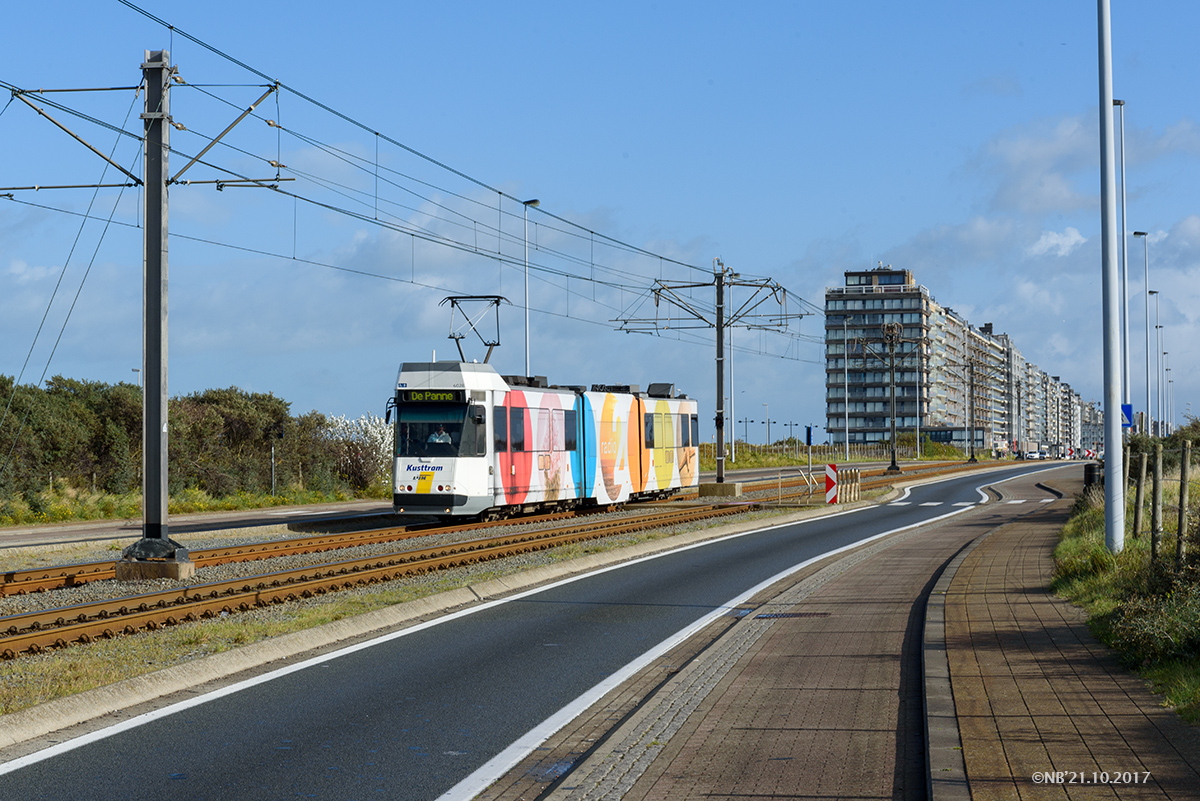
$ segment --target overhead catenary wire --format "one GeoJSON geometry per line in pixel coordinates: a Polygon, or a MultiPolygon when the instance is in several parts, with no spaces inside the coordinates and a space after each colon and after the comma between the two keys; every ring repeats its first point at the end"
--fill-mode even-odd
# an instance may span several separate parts
{"type": "MultiPolygon", "coordinates": [[[[282,170],[342,199],[342,203],[319,197],[298,185],[293,192],[245,172],[202,159],[195,162],[232,178],[265,187],[292,200],[293,231],[298,225],[297,210],[303,204],[411,237],[414,245],[419,240],[489,259],[503,267],[516,268],[518,260],[504,254],[504,246],[520,243],[520,238],[505,229],[504,221],[519,218],[520,199],[429,156],[277,80],[124,0],[123,4],[194,43],[277,87],[273,160],[221,139],[218,151],[234,153],[273,166],[277,178],[282,170]],[[370,134],[376,143],[388,143],[496,197],[494,223],[484,213],[475,216],[444,201],[443,197],[491,213],[493,206],[470,194],[440,186],[382,163],[377,153],[374,161],[322,142],[321,138],[281,125],[280,96],[285,92],[370,134]],[[338,159],[369,178],[376,188],[369,192],[308,170],[280,165],[285,134],[338,159]],[[421,207],[407,205],[378,192],[385,185],[419,200],[421,207]],[[488,250],[481,239],[495,238],[496,251],[488,250]]],[[[657,259],[660,273],[666,265],[710,275],[710,270],[642,248],[571,221],[542,207],[534,224],[537,257],[528,264],[531,272],[570,299],[571,295],[616,311],[618,306],[597,295],[597,288],[610,292],[641,292],[647,288],[647,274],[597,259],[597,248],[634,257],[657,259]],[[586,251],[583,256],[551,243],[558,238],[563,242],[578,241],[586,251]],[[570,266],[584,267],[582,275],[570,266]],[[554,260],[566,266],[552,266],[554,260]]],[[[414,252],[411,280],[319,260],[297,258],[294,232],[291,255],[172,233],[171,238],[183,238],[378,279],[398,281],[441,291],[452,291],[435,283],[416,279],[414,252]]],[[[255,83],[199,84],[180,82],[174,89],[192,89],[233,108],[245,109],[210,89],[263,86],[255,83]]],[[[61,103],[53,105],[88,121],[118,130],[90,115],[82,114],[61,103]]],[[[576,309],[568,318],[607,327],[609,321],[589,320],[576,309]]],[[[794,342],[817,341],[804,335],[783,334],[794,342]]],[[[545,315],[568,317],[548,309],[536,309],[545,315]]],[[[191,158],[177,145],[170,152],[191,158]]],[[[267,121],[256,111],[248,120],[267,121]]],[[[214,142],[194,129],[187,133],[214,142]]],[[[122,129],[124,135],[141,138],[122,129]]]]}
{"type": "MultiPolygon", "coordinates": [[[[19,374],[14,378],[12,391],[0,419],[1,430],[14,402],[22,379],[30,361],[75,251],[78,246],[92,209],[95,204],[111,161],[111,154],[102,171],[100,181],[96,186],[88,207],[88,212],[84,214],[76,235],[50,297],[19,374]]],[[[53,346],[48,355],[37,386],[41,386],[45,379],[99,252],[101,246],[116,214],[124,187],[113,204],[108,218],[60,327],[53,346]]],[[[16,430],[11,444],[0,466],[0,477],[6,472],[35,404],[31,403],[16,430]]],[[[126,122],[132,113],[136,97],[127,112],[126,122]]],[[[113,147],[112,154],[116,153],[120,140],[119,136],[113,147]]]]}

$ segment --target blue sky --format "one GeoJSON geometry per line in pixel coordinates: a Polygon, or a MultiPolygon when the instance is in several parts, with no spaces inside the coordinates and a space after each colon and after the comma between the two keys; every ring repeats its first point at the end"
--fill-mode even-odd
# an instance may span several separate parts
{"type": "MultiPolygon", "coordinates": [[[[133,86],[144,50],[169,49],[186,83],[173,91],[172,173],[262,93],[266,75],[290,88],[268,99],[204,159],[234,174],[265,179],[281,161],[284,192],[195,184],[171,188],[170,393],[176,395],[232,385],[289,399],[294,413],[381,414],[401,361],[453,356],[447,294],[502,294],[501,346],[491,360],[503,374],[524,371],[521,198],[542,201],[530,214],[532,371],[564,384],[671,381],[712,410],[715,392],[712,333],[672,329],[661,338],[618,332],[614,318],[652,313],[644,295],[653,280],[707,281],[715,258],[746,276],[769,278],[816,306],[845,271],[883,263],[911,270],[944,306],[1011,335],[1027,359],[1073,385],[1088,401],[1101,399],[1097,9],[1091,3],[748,3],[689,2],[580,4],[223,2],[137,4],[176,28],[175,33],[118,2],[49,2],[8,8],[0,80],[24,89],[133,86]]],[[[135,191],[44,190],[0,198],[0,372],[35,384],[44,372],[110,382],[135,380],[141,345],[141,196],[135,191]]],[[[1194,361],[1200,289],[1200,112],[1192,88],[1200,60],[1190,36],[1200,22],[1194,3],[1113,3],[1114,94],[1126,101],[1128,229],[1148,231],[1150,269],[1180,416],[1199,387],[1194,361]]],[[[761,443],[766,403],[776,437],[787,423],[824,425],[820,315],[794,322],[790,336],[735,331],[734,376],[738,433],[761,443]]],[[[0,113],[0,186],[94,183],[106,165],[16,99],[0,113]]],[[[140,133],[140,100],[125,91],[44,96],[114,127],[140,133]]],[[[1130,238],[1131,367],[1135,407],[1145,406],[1144,251],[1130,238]]],[[[136,139],[31,99],[96,146],[140,174],[136,139]]],[[[201,182],[228,175],[198,164],[185,177],[201,182]]]]}

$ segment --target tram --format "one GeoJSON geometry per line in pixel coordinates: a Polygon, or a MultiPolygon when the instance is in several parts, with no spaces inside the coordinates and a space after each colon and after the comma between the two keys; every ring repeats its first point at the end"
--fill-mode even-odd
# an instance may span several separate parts
{"type": "Polygon", "coordinates": [[[387,413],[395,412],[393,499],[396,514],[493,519],[528,512],[623,504],[629,501],[663,498],[698,485],[699,434],[697,401],[675,393],[674,384],[651,384],[644,393],[637,385],[548,386],[544,377],[501,376],[488,363],[456,362],[403,363],[387,413]]]}

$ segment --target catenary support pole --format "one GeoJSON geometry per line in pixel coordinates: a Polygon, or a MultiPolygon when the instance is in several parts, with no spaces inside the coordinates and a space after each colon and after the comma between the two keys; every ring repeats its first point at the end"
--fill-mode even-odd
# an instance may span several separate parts
{"type": "Polygon", "coordinates": [[[125,549],[117,566],[117,578],[123,580],[161,577],[184,578],[195,572],[186,550],[168,537],[168,404],[167,373],[168,253],[168,165],[170,120],[169,93],[172,72],[169,51],[146,51],[142,68],[146,91],[144,122],[144,171],[145,193],[143,351],[143,537],[125,549]]]}
{"type": "Polygon", "coordinates": [[[716,483],[724,483],[724,403],[723,399],[724,387],[724,322],[725,316],[724,311],[724,265],[718,258],[714,263],[716,291],[716,392],[715,439],[716,483]]]}

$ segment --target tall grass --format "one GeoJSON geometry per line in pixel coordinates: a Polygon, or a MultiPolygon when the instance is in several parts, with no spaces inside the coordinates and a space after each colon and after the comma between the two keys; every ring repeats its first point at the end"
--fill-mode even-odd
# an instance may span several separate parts
{"type": "MultiPolygon", "coordinates": [[[[1194,555],[1180,565],[1174,560],[1176,537],[1174,515],[1166,514],[1161,558],[1152,561],[1148,520],[1140,537],[1131,537],[1133,510],[1129,508],[1124,550],[1114,556],[1105,546],[1104,496],[1099,486],[1082,495],[1055,551],[1055,574],[1052,588],[1061,596],[1083,607],[1089,615],[1089,625],[1096,637],[1116,651],[1125,664],[1151,682],[1169,704],[1189,723],[1200,723],[1200,562],[1194,555]]],[[[1197,540],[1195,522],[1187,534],[1193,549],[1197,540]]],[[[1177,495],[1177,491],[1167,494],[1166,502],[1177,495]]],[[[1197,519],[1194,506],[1190,518],[1197,519]]]]}

